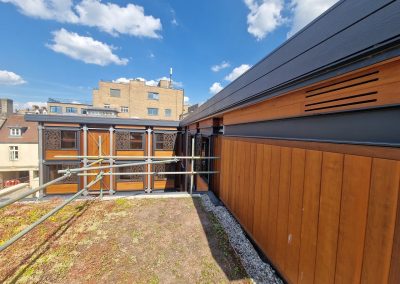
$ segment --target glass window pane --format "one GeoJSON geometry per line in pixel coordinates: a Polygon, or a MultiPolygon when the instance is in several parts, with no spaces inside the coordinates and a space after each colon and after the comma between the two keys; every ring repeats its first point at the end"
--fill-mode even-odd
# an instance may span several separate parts
{"type": "Polygon", "coordinates": [[[120,97],[120,89],[110,89],[110,96],[115,97],[120,97]]]}
{"type": "Polygon", "coordinates": [[[61,148],[64,149],[75,149],[76,147],[76,131],[61,131],[61,148]]]}

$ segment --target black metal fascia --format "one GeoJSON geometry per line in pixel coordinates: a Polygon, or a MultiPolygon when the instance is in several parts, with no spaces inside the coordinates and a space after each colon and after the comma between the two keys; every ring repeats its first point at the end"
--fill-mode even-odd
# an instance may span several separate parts
{"type": "Polygon", "coordinates": [[[400,147],[400,105],[338,113],[324,114],[258,122],[224,126],[224,136],[272,139],[317,142],[321,142],[377,146],[400,147]]]}

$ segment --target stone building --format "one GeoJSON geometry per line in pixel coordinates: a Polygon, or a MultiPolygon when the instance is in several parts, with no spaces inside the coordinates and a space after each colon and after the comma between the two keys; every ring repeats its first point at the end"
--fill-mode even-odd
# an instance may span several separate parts
{"type": "Polygon", "coordinates": [[[119,110],[118,116],[124,118],[152,119],[159,120],[179,120],[180,115],[184,113],[184,90],[173,88],[168,80],[160,80],[157,86],[151,86],[140,80],[132,80],[127,83],[122,83],[99,81],[99,88],[93,91],[93,106],[100,108],[109,108],[119,110]]]}

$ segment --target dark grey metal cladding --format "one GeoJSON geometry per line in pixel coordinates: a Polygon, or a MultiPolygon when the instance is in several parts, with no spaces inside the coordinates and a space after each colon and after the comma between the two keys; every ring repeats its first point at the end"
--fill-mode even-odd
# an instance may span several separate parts
{"type": "Polygon", "coordinates": [[[204,104],[192,114],[185,118],[181,124],[185,125],[218,112],[250,98],[269,91],[295,80],[300,80],[302,77],[317,73],[349,61],[353,58],[359,60],[362,55],[368,55],[390,42],[400,39],[400,16],[400,1],[385,1],[350,0],[340,2],[264,59],[204,104]]]}
{"type": "Polygon", "coordinates": [[[77,123],[81,124],[114,125],[144,126],[151,126],[174,127],[179,127],[179,121],[148,120],[140,119],[132,119],[116,118],[102,117],[80,116],[53,115],[52,115],[25,114],[25,120],[28,121],[55,123],[77,123]]]}
{"type": "Polygon", "coordinates": [[[400,105],[397,106],[385,107],[367,110],[350,111],[341,113],[324,114],[285,119],[224,126],[224,136],[234,136],[290,140],[309,141],[339,143],[381,146],[400,147],[400,105]]]}

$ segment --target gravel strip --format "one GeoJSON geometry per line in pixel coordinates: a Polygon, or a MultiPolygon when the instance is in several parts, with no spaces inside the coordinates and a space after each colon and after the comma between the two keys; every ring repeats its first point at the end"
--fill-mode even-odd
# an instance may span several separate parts
{"type": "Polygon", "coordinates": [[[283,284],[283,281],[278,276],[269,264],[262,261],[252,244],[248,239],[239,224],[224,206],[215,206],[211,201],[208,195],[204,194],[201,197],[205,210],[214,214],[224,229],[228,236],[231,245],[239,256],[244,267],[249,276],[257,283],[276,283],[283,284]]]}

